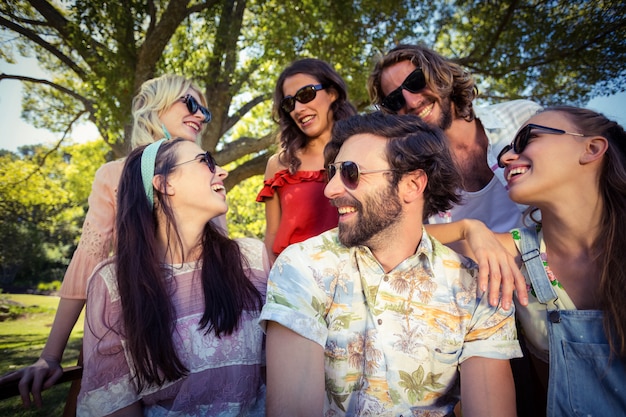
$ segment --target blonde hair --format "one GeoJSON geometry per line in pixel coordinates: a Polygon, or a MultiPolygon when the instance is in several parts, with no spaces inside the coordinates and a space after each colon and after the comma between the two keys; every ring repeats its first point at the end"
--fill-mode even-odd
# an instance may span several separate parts
{"type": "MultiPolygon", "coordinates": [[[[166,74],[159,77],[151,79],[143,83],[132,102],[132,112],[133,120],[131,136],[131,145],[132,149],[152,143],[156,140],[166,137],[162,122],[159,117],[161,113],[167,110],[183,96],[189,88],[198,93],[202,105],[207,107],[206,98],[198,86],[190,80],[180,75],[166,74]]],[[[200,134],[197,141],[200,145],[200,134]]]]}

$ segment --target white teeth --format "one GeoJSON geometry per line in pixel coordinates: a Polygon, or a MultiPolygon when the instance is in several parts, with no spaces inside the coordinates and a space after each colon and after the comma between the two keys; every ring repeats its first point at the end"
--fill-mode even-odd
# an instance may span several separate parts
{"type": "Polygon", "coordinates": [[[345,214],[353,212],[356,212],[356,209],[353,207],[339,207],[338,210],[339,214],[345,214]]]}
{"type": "Polygon", "coordinates": [[[507,180],[510,180],[513,176],[521,174],[523,174],[528,171],[528,169],[524,167],[518,167],[510,170],[507,177],[507,180]]]}
{"type": "Polygon", "coordinates": [[[185,122],[186,125],[192,128],[197,131],[199,130],[199,126],[193,123],[189,122],[185,122]]]}
{"type": "Polygon", "coordinates": [[[420,118],[424,118],[428,116],[434,107],[435,103],[434,102],[429,106],[427,107],[418,114],[418,115],[420,118]]]}
{"type": "Polygon", "coordinates": [[[217,192],[225,190],[225,187],[223,185],[217,184],[212,186],[212,190],[217,192]]]}
{"type": "Polygon", "coordinates": [[[314,116],[307,116],[302,119],[301,118],[301,123],[304,124],[308,122],[314,118],[314,116]]]}

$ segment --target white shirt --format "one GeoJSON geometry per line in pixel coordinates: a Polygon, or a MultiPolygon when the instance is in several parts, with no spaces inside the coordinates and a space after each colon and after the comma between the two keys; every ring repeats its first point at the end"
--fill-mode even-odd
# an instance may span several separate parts
{"type": "Polygon", "coordinates": [[[431,216],[427,222],[432,223],[446,223],[466,218],[479,219],[495,232],[507,232],[522,225],[522,213],[528,206],[516,204],[509,199],[507,183],[504,177],[504,169],[498,167],[497,156],[504,147],[512,141],[519,128],[531,117],[541,110],[541,106],[529,100],[516,100],[489,106],[475,108],[476,117],[481,122],[489,142],[487,152],[487,163],[494,173],[494,177],[483,189],[476,192],[469,192],[461,190],[462,204],[454,206],[451,210],[431,216]]]}

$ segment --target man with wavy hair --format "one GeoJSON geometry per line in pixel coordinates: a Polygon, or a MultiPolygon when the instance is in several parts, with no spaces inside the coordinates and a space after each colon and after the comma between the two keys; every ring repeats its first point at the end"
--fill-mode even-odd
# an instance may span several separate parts
{"type": "Polygon", "coordinates": [[[483,107],[473,107],[473,101],[479,93],[471,73],[454,62],[421,45],[400,44],[379,59],[368,79],[368,90],[372,103],[385,112],[396,114],[415,114],[430,125],[444,129],[454,161],[462,176],[461,194],[463,202],[454,205],[452,209],[429,216],[428,223],[443,223],[469,218],[481,220],[493,231],[506,232],[521,225],[521,214],[527,208],[511,201],[508,196],[503,169],[498,166],[498,153],[508,144],[525,121],[540,110],[540,106],[530,100],[516,100],[483,107]]]}

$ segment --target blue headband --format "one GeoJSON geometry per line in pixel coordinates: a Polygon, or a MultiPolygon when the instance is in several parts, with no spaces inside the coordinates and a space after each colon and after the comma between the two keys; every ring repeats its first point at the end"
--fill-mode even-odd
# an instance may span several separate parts
{"type": "Polygon", "coordinates": [[[163,138],[149,145],[145,148],[141,157],[141,172],[143,185],[151,211],[154,207],[153,187],[152,180],[154,176],[155,162],[158,151],[162,143],[167,140],[167,138],[163,138]]]}

